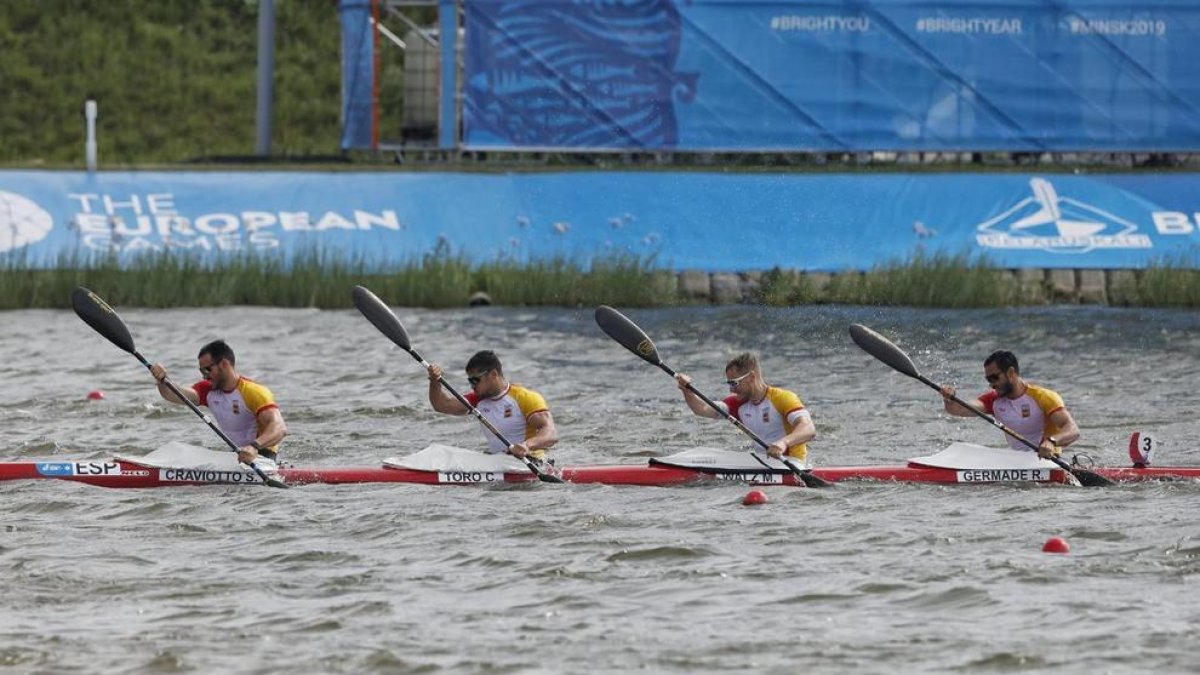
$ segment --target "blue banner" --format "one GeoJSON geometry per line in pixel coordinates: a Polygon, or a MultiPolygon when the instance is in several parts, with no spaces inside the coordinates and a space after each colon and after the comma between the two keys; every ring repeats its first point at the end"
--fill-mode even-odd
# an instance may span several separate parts
{"type": "Polygon", "coordinates": [[[926,253],[983,255],[995,266],[1010,268],[1139,268],[1151,263],[1193,261],[1200,238],[1200,174],[1063,175],[967,174],[945,175],[853,175],[585,172],[491,175],[456,173],[314,173],[104,172],[0,171],[0,259],[50,267],[100,253],[127,259],[168,250],[220,257],[248,252],[284,258],[317,252],[334,260],[387,264],[410,261],[441,246],[477,262],[505,259],[517,261],[566,256],[583,262],[612,254],[653,255],[663,268],[717,271],[765,270],[776,266],[811,271],[863,270],[926,253]]]}
{"type": "Polygon", "coordinates": [[[376,144],[375,113],[375,41],[376,35],[372,23],[373,0],[339,0],[338,4],[341,21],[342,132],[341,149],[374,149],[376,144]]]}
{"type": "Polygon", "coordinates": [[[1200,149],[1200,15],[1200,4],[1191,0],[864,0],[852,3],[787,0],[467,0],[463,143],[470,148],[786,151],[928,150],[1073,151],[1179,151],[1200,149]]]}

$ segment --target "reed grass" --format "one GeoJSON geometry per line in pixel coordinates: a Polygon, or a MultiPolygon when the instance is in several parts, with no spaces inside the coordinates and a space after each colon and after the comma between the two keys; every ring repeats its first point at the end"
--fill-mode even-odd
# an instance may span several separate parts
{"type": "Polygon", "coordinates": [[[764,274],[755,299],[764,304],[782,306],[823,302],[862,305],[895,305],[948,308],[991,307],[1025,304],[1037,301],[1033,296],[1024,296],[1015,280],[1003,270],[994,267],[984,258],[973,258],[968,254],[928,254],[918,251],[912,258],[879,266],[866,273],[850,272],[834,275],[823,288],[817,288],[806,274],[776,268],[764,274]]]}
{"type": "Polygon", "coordinates": [[[966,253],[954,254],[936,253],[931,255],[918,251],[911,259],[884,264],[863,275],[847,274],[835,276],[826,289],[827,301],[840,303],[874,305],[898,305],[922,307],[955,308],[999,307],[1026,304],[1034,300],[1023,296],[1015,279],[1004,270],[996,268],[985,257],[973,257],[966,253]]]}
{"type": "Polygon", "coordinates": [[[1182,258],[1177,260],[1161,261],[1126,277],[1127,281],[1117,286],[1115,292],[1120,298],[1121,304],[1151,307],[1174,308],[1200,308],[1200,269],[1196,268],[1193,260],[1182,258]]]}
{"type": "Polygon", "coordinates": [[[756,290],[753,298],[756,303],[774,306],[787,306],[813,304],[821,301],[821,292],[817,289],[808,276],[794,270],[786,270],[776,267],[764,273],[756,290]]]}
{"type": "MultiPolygon", "coordinates": [[[[658,267],[654,258],[617,253],[587,262],[566,257],[529,260],[504,259],[478,264],[455,252],[443,240],[433,251],[405,262],[389,265],[318,251],[304,251],[281,257],[248,253],[210,260],[188,253],[166,252],[123,262],[112,256],[65,253],[50,265],[34,264],[21,252],[0,255],[0,309],[67,308],[72,288],[84,284],[117,306],[168,307],[244,305],[331,308],[351,308],[350,288],[361,283],[392,305],[436,308],[463,307],[474,292],[485,291],[494,304],[574,307],[610,304],[625,307],[677,306],[690,303],[677,292],[675,273],[658,267]]],[[[1042,293],[1024,291],[1014,276],[981,258],[958,255],[919,253],[910,259],[882,265],[866,273],[850,272],[835,275],[821,288],[808,275],[777,268],[763,274],[751,302],[767,305],[788,306],[823,303],[951,308],[1002,307],[1046,302],[1042,293]]],[[[1130,275],[1110,288],[1112,304],[1188,308],[1200,307],[1200,272],[1187,260],[1160,263],[1130,275]]]]}
{"type": "Polygon", "coordinates": [[[559,256],[548,259],[531,261],[523,264],[512,261],[500,261],[483,265],[477,272],[476,278],[479,289],[485,291],[498,304],[550,305],[559,306],[592,306],[600,304],[647,307],[674,304],[673,277],[656,272],[653,257],[642,258],[628,254],[615,254],[594,261],[589,265],[577,260],[559,256]]]}
{"type": "Polygon", "coordinates": [[[597,259],[589,265],[564,258],[523,262],[503,261],[474,265],[443,242],[426,255],[394,265],[383,265],[358,258],[347,259],[313,250],[282,257],[249,253],[212,260],[185,253],[171,252],[143,256],[125,263],[112,256],[63,255],[49,268],[34,266],[21,253],[0,256],[0,309],[68,308],[71,290],[80,284],[89,287],[114,305],[152,307],[255,305],[288,307],[351,308],[350,288],[364,284],[392,305],[438,308],[464,306],[472,293],[483,289],[499,304],[574,306],[606,303],[627,306],[669,305],[668,277],[656,271],[652,259],[621,255],[597,259]]]}

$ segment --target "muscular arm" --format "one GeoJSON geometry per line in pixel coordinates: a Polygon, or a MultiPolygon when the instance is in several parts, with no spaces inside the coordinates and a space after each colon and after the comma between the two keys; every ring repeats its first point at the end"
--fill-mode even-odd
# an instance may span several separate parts
{"type": "Polygon", "coordinates": [[[536,430],[535,434],[522,444],[530,451],[547,449],[554,445],[558,440],[556,427],[549,411],[540,411],[530,416],[528,421],[536,430]]]}
{"type": "Polygon", "coordinates": [[[1068,410],[1064,407],[1056,411],[1051,415],[1050,420],[1059,430],[1054,436],[1058,446],[1065,447],[1070,445],[1079,439],[1080,433],[1076,423],[1068,410]]]}
{"type": "Polygon", "coordinates": [[[816,432],[814,423],[809,415],[804,415],[792,431],[781,439],[784,444],[785,448],[808,442],[815,438],[816,432]]]}
{"type": "MultiPolygon", "coordinates": [[[[962,417],[968,417],[975,416],[975,412],[953,400],[951,397],[955,396],[956,392],[955,388],[948,386],[944,386],[939,389],[943,396],[944,402],[944,408],[946,412],[952,415],[962,417]]],[[[984,406],[982,400],[977,398],[968,403],[975,411],[984,412],[984,406]]]]}
{"type": "MultiPolygon", "coordinates": [[[[166,384],[167,374],[163,366],[157,363],[150,366],[150,372],[152,376],[156,381],[157,390],[162,398],[170,403],[182,404],[183,400],[176,396],[166,384]]],[[[196,405],[200,404],[199,394],[192,387],[182,387],[180,390],[186,398],[196,405]]]]}
{"type": "Polygon", "coordinates": [[[790,447],[807,442],[813,439],[816,435],[815,426],[808,414],[803,414],[792,431],[774,442],[769,444],[766,450],[769,456],[778,458],[783,456],[790,447]]]}
{"type": "Polygon", "coordinates": [[[428,397],[432,407],[435,411],[446,414],[461,415],[467,414],[468,408],[447,392],[441,384],[440,379],[443,374],[441,367],[436,364],[431,364],[427,370],[429,380],[428,397]]]}
{"type": "Polygon", "coordinates": [[[257,420],[262,429],[257,435],[255,440],[266,449],[275,446],[281,442],[288,432],[281,413],[278,408],[272,407],[259,412],[257,420]]]}
{"type": "MultiPolygon", "coordinates": [[[[183,401],[176,396],[165,383],[159,382],[156,386],[161,397],[166,401],[177,404],[183,404],[183,401]]],[[[179,387],[180,392],[191,402],[196,405],[200,405],[199,396],[192,387],[179,387]]]]}
{"type": "Polygon", "coordinates": [[[707,404],[688,387],[693,380],[688,376],[681,373],[676,375],[676,380],[679,387],[689,408],[695,415],[708,418],[719,419],[723,416],[707,404]]]}

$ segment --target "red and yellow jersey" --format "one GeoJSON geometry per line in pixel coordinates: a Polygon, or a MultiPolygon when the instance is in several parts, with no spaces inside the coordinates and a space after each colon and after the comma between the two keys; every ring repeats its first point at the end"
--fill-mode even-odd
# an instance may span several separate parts
{"type": "MultiPolygon", "coordinates": [[[[214,388],[208,380],[199,381],[192,387],[198,395],[200,404],[209,408],[219,427],[239,446],[249,445],[265,427],[258,419],[259,412],[278,407],[269,389],[262,385],[245,377],[240,377],[235,388],[230,393],[214,388]]],[[[268,449],[277,450],[277,446],[268,449]]]]}
{"type": "MultiPolygon", "coordinates": [[[[1050,419],[1055,412],[1064,408],[1063,400],[1056,392],[1033,384],[1027,384],[1026,390],[1021,396],[1014,399],[999,396],[995,390],[990,390],[979,397],[986,411],[1006,426],[1038,445],[1047,438],[1059,432],[1058,427],[1050,419]]],[[[1030,450],[1027,446],[1005,433],[1005,437],[1011,448],[1019,450],[1030,450]]]]}
{"type": "MultiPolygon", "coordinates": [[[[495,397],[481,399],[475,392],[469,392],[464,396],[473,406],[507,438],[512,442],[523,442],[534,436],[538,430],[529,421],[530,417],[539,412],[550,412],[546,403],[541,394],[517,384],[510,383],[507,388],[495,397]]],[[[484,432],[488,442],[488,453],[504,453],[508,448],[486,428],[484,432]]],[[[544,458],[545,450],[537,450],[529,453],[539,459],[544,458]]]]}
{"type": "MultiPolygon", "coordinates": [[[[772,443],[792,432],[799,423],[810,415],[798,395],[786,389],[770,386],[765,397],[758,404],[748,401],[740,403],[736,396],[729,396],[722,401],[724,408],[767,443],[772,443]]],[[[802,443],[788,447],[787,456],[805,460],[807,451],[806,444],[802,443]]]]}

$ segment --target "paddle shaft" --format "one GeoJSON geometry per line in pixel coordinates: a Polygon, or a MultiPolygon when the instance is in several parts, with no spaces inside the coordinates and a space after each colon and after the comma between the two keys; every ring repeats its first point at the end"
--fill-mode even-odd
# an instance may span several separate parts
{"type": "MultiPolygon", "coordinates": [[[[159,382],[165,386],[184,404],[194,413],[235,452],[240,452],[240,447],[187,397],[182,392],[169,378],[165,377],[159,382]]],[[[269,478],[256,463],[249,463],[250,468],[265,482],[273,485],[279,481],[269,478]]],[[[152,369],[152,364],[136,350],[132,350],[133,356],[149,370],[152,369]]]]}

